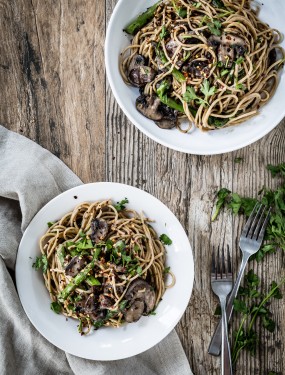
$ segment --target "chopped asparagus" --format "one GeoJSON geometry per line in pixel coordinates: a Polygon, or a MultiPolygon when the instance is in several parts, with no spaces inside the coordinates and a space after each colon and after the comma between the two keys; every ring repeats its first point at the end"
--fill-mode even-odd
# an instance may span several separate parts
{"type": "Polygon", "coordinates": [[[95,262],[98,258],[100,254],[101,250],[100,248],[97,248],[94,253],[92,261],[78,274],[73,278],[70,282],[58,295],[58,301],[62,302],[67,299],[70,294],[87,278],[90,271],[94,268],[95,264],[95,262]]]}
{"type": "Polygon", "coordinates": [[[129,34],[134,35],[144,26],[153,18],[156,10],[161,1],[159,1],[152,6],[148,8],[145,12],[141,14],[123,30],[129,34]]]}

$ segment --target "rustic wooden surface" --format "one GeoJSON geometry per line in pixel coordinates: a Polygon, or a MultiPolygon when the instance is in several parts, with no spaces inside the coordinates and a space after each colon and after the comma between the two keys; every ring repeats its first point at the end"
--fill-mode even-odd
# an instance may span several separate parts
{"type": "MultiPolygon", "coordinates": [[[[164,202],[177,216],[188,233],[193,249],[195,260],[195,284],[191,300],[187,310],[176,328],[195,375],[219,374],[219,360],[208,355],[207,349],[216,321],[213,314],[217,301],[210,290],[209,275],[210,252],[213,245],[229,244],[232,248],[236,269],[240,259],[236,238],[243,224],[242,218],[233,219],[229,214],[223,214],[214,224],[210,221],[215,193],[220,187],[227,187],[244,195],[255,196],[262,186],[276,187],[279,180],[272,180],[265,168],[265,164],[285,161],[285,122],[278,125],[275,130],[258,142],[239,151],[218,156],[194,156],[173,151],[157,144],[138,131],[126,118],[115,101],[104,76],[104,40],[105,30],[116,0],[79,0],[75,1],[35,0],[0,0],[0,123],[5,126],[34,140],[63,160],[84,182],[103,181],[115,181],[130,184],[146,190],[164,202]],[[236,156],[245,158],[241,164],[233,163],[236,156]]],[[[267,375],[270,370],[285,374],[284,340],[285,334],[285,300],[274,302],[272,306],[279,327],[274,334],[262,333],[259,349],[255,358],[243,353],[238,363],[237,374],[244,375],[260,374],[267,375]]],[[[261,277],[265,286],[284,275],[284,257],[280,254],[268,256],[262,264],[250,264],[261,277]]]]}

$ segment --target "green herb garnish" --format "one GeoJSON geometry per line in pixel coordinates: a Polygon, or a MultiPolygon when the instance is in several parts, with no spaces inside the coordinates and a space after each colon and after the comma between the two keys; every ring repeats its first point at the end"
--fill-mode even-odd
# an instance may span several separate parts
{"type": "Polygon", "coordinates": [[[47,271],[48,266],[48,262],[47,258],[45,254],[44,254],[40,257],[36,257],[36,259],[32,266],[34,268],[37,270],[41,269],[43,273],[46,273],[47,271]]]}
{"type": "Polygon", "coordinates": [[[160,39],[164,39],[168,34],[168,31],[165,25],[163,25],[162,28],[161,33],[159,35],[160,39]]]}
{"type": "Polygon", "coordinates": [[[48,222],[47,225],[49,228],[55,224],[55,222],[48,222]]]}
{"type": "Polygon", "coordinates": [[[285,163],[281,163],[281,164],[274,166],[276,165],[268,165],[267,168],[271,173],[272,175],[272,177],[276,177],[279,173],[281,175],[279,176],[284,176],[285,178],[285,163]]]}
{"type": "Polygon", "coordinates": [[[209,97],[213,95],[216,91],[216,87],[214,86],[210,87],[210,84],[208,80],[204,80],[201,87],[200,91],[204,94],[204,98],[199,97],[192,86],[188,86],[186,87],[186,91],[183,96],[183,99],[187,102],[191,102],[189,101],[194,100],[200,105],[209,105],[208,100],[209,97]]]}
{"type": "Polygon", "coordinates": [[[129,203],[128,199],[126,198],[124,199],[119,202],[116,202],[118,203],[114,206],[117,211],[121,211],[125,209],[125,204],[129,203]]]}
{"type": "Polygon", "coordinates": [[[244,58],[243,57],[239,57],[236,61],[236,64],[239,65],[244,61],[244,58]]]}
{"type": "Polygon", "coordinates": [[[220,21],[213,19],[212,22],[208,22],[206,23],[211,33],[217,36],[221,36],[222,33],[221,30],[222,25],[220,21]]]}
{"type": "Polygon", "coordinates": [[[208,123],[210,125],[212,125],[216,127],[217,128],[222,127],[227,124],[227,122],[230,120],[227,118],[220,118],[212,116],[209,116],[208,123]]]}
{"type": "Polygon", "coordinates": [[[170,245],[172,244],[172,240],[165,234],[162,234],[159,238],[161,242],[165,245],[170,245]]]}
{"type": "Polygon", "coordinates": [[[259,290],[260,281],[257,275],[254,274],[253,270],[248,271],[250,272],[245,277],[245,286],[240,288],[238,296],[234,302],[234,310],[240,314],[241,314],[241,321],[237,331],[234,332],[234,341],[232,353],[232,361],[235,363],[241,351],[246,350],[255,355],[258,339],[257,332],[253,329],[258,318],[260,318],[264,328],[270,332],[275,331],[275,323],[272,317],[272,315],[268,307],[269,300],[273,298],[283,298],[280,290],[280,286],[285,283],[285,278],[277,285],[276,281],[271,284],[269,290],[264,297],[259,290]]]}
{"type": "Polygon", "coordinates": [[[216,90],[217,90],[215,86],[210,87],[210,82],[208,80],[204,80],[201,88],[201,92],[205,95],[205,100],[208,104],[208,98],[213,95],[215,94],[216,90]]]}
{"type": "Polygon", "coordinates": [[[86,279],[86,283],[91,286],[97,286],[101,285],[101,282],[96,278],[92,275],[88,276],[86,279]]]}
{"type": "Polygon", "coordinates": [[[165,268],[164,268],[163,272],[164,274],[168,274],[170,271],[170,266],[165,268]]]}
{"type": "Polygon", "coordinates": [[[62,309],[61,305],[57,302],[52,302],[50,305],[51,310],[55,312],[57,314],[59,314],[60,313],[62,309]]]}
{"type": "Polygon", "coordinates": [[[225,7],[222,1],[220,0],[212,0],[212,5],[216,8],[226,9],[225,8],[225,7]]]}
{"type": "Polygon", "coordinates": [[[246,90],[246,86],[244,84],[240,83],[236,83],[235,86],[236,89],[245,91],[246,90]]]}

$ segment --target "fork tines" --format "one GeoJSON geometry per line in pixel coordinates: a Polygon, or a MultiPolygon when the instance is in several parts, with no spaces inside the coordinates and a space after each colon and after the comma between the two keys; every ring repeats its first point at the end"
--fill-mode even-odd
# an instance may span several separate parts
{"type": "Polygon", "coordinates": [[[227,247],[227,259],[225,259],[225,252],[223,248],[222,247],[221,254],[220,256],[220,247],[218,247],[217,253],[216,253],[213,248],[212,257],[212,278],[219,279],[227,278],[232,276],[232,263],[231,258],[229,252],[229,247],[227,247]]]}
{"type": "Polygon", "coordinates": [[[267,210],[266,206],[258,202],[254,207],[251,214],[248,219],[242,233],[243,236],[256,240],[260,239],[262,240],[264,236],[266,227],[269,220],[271,211],[271,207],[267,210]]]}

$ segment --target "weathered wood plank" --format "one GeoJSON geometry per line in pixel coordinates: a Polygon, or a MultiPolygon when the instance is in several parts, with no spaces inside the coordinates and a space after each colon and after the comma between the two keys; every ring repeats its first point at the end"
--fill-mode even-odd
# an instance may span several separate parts
{"type": "Polygon", "coordinates": [[[0,67],[1,95],[0,100],[0,123],[31,138],[58,156],[86,182],[105,179],[105,103],[104,94],[105,90],[103,49],[105,25],[105,4],[101,1],[82,0],[75,2],[58,1],[60,2],[35,0],[29,1],[0,1],[1,18],[0,39],[1,48],[0,67]]]}

